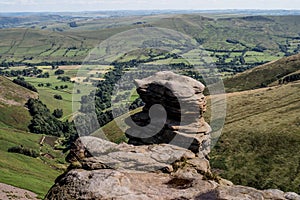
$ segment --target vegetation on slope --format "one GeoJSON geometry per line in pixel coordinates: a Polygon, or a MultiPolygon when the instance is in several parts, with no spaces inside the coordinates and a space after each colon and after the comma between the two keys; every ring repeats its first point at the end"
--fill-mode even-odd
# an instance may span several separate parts
{"type": "Polygon", "coordinates": [[[285,58],[283,58],[277,61],[265,64],[266,65],[259,66],[252,69],[236,75],[234,77],[226,79],[224,83],[227,89],[226,92],[239,91],[253,89],[267,86],[275,82],[275,84],[279,84],[279,80],[282,80],[286,76],[300,70],[300,54],[299,54],[285,58]]]}
{"type": "Polygon", "coordinates": [[[227,115],[225,124],[222,135],[210,155],[212,167],[224,177],[232,181],[236,184],[246,185],[261,189],[276,188],[286,191],[291,191],[300,192],[299,186],[300,182],[300,148],[300,120],[299,116],[300,108],[300,82],[256,90],[227,94],[227,115]]]}
{"type": "Polygon", "coordinates": [[[29,127],[27,127],[30,122],[31,118],[29,113],[25,108],[24,106],[28,99],[31,98],[37,98],[37,93],[35,93],[23,87],[13,83],[12,81],[2,76],[0,76],[0,122],[8,126],[14,127],[21,130],[27,131],[29,127]]]}
{"type": "MultiPolygon", "coordinates": [[[[40,135],[29,133],[6,127],[6,128],[0,123],[0,155],[1,159],[0,168],[0,182],[1,182],[32,191],[39,195],[40,198],[42,198],[53,184],[55,179],[62,171],[57,170],[56,168],[52,168],[49,164],[44,162],[48,159],[41,157],[37,158],[33,158],[25,155],[7,152],[9,148],[22,145],[26,148],[29,148],[38,152],[40,152],[39,142],[42,136],[40,135]]],[[[53,151],[49,148],[48,153],[55,155],[53,151]]]]}
{"type": "Polygon", "coordinates": [[[62,171],[65,167],[64,154],[62,154],[60,150],[54,150],[55,142],[58,139],[55,137],[51,137],[38,134],[28,133],[28,126],[31,122],[31,117],[29,112],[24,105],[31,98],[37,99],[38,94],[14,83],[5,77],[0,76],[0,155],[1,159],[0,168],[0,182],[1,182],[32,191],[39,195],[40,199],[44,196],[53,183],[55,179],[62,171]],[[44,138],[43,142],[41,144],[42,138],[44,138]]]}

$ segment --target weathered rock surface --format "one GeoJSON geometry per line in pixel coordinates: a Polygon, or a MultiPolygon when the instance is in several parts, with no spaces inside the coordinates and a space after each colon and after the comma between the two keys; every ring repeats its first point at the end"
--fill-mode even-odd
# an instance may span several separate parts
{"type": "Polygon", "coordinates": [[[300,200],[300,196],[295,193],[285,193],[279,190],[259,190],[249,187],[233,185],[230,181],[221,178],[211,173],[208,157],[210,140],[209,135],[210,127],[204,120],[202,115],[205,110],[205,99],[203,95],[204,86],[193,79],[167,72],[161,72],[146,79],[136,81],[138,92],[146,104],[143,111],[132,116],[127,122],[131,127],[126,133],[131,144],[117,144],[98,138],[87,136],[79,138],[73,145],[67,158],[71,165],[66,173],[57,178],[55,185],[51,188],[45,198],[46,200],[75,199],[87,200],[110,199],[139,199],[146,200],[150,199],[183,200],[189,199],[204,200],[300,200]]]}
{"type": "Polygon", "coordinates": [[[189,77],[178,75],[172,72],[167,71],[163,71],[142,80],[135,80],[137,91],[145,105],[142,112],[135,114],[125,121],[131,127],[126,131],[126,135],[129,139],[129,144],[142,145],[166,143],[175,145],[189,149],[196,153],[201,152],[206,155],[210,150],[209,148],[210,140],[209,133],[211,130],[210,126],[204,121],[203,114],[206,109],[206,101],[203,92],[205,88],[203,84],[189,77]]]}
{"type": "Polygon", "coordinates": [[[69,171],[57,178],[55,185],[49,191],[45,198],[49,200],[60,199],[84,199],[88,200],[95,199],[141,199],[145,200],[156,199],[165,199],[170,200],[181,199],[216,200],[278,200],[283,199],[298,200],[300,196],[294,193],[287,193],[277,190],[269,190],[261,191],[253,188],[233,185],[230,181],[225,180],[213,175],[210,171],[209,163],[204,157],[200,157],[189,150],[169,144],[135,146],[122,143],[118,145],[103,140],[91,137],[84,137],[82,142],[77,141],[76,144],[81,146],[72,149],[72,155],[81,155],[71,158],[72,162],[77,164],[71,164],[69,171]],[[98,153],[93,158],[86,154],[88,157],[83,156],[86,150],[83,144],[84,142],[87,146],[93,153],[98,153]]]}
{"type": "Polygon", "coordinates": [[[189,150],[172,145],[167,144],[135,146],[124,143],[118,145],[114,143],[94,137],[87,136],[85,137],[81,137],[75,146],[71,151],[69,155],[73,155],[73,157],[68,156],[68,161],[76,164],[81,168],[89,170],[102,169],[118,169],[125,170],[123,169],[131,170],[149,172],[161,171],[170,172],[174,171],[172,164],[176,163],[177,161],[184,160],[185,162],[196,163],[198,166],[198,170],[205,172],[209,172],[209,162],[203,156],[201,157],[197,156],[189,150]],[[88,148],[89,153],[82,153],[87,151],[88,148]],[[93,157],[89,156],[93,154],[93,157]]]}

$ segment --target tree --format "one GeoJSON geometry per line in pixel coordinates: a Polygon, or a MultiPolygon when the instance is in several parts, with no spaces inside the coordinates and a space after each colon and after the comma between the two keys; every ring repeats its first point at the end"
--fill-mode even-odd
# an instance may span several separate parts
{"type": "Polygon", "coordinates": [[[61,118],[63,115],[63,110],[61,109],[55,109],[53,112],[53,116],[55,116],[57,118],[61,118]]]}
{"type": "MultiPolygon", "coordinates": [[[[61,136],[70,137],[72,138],[76,133],[73,123],[65,122],[63,122],[57,119],[49,110],[46,105],[42,103],[39,99],[33,99],[31,98],[27,101],[26,106],[27,106],[32,117],[31,123],[28,127],[30,131],[30,132],[40,134],[52,135],[60,137],[61,136]]],[[[58,109],[54,112],[57,114],[63,114],[62,110],[58,109]]]]}
{"type": "Polygon", "coordinates": [[[17,78],[19,79],[14,79],[13,82],[32,91],[37,92],[37,89],[32,85],[24,80],[24,78],[17,78]]]}
{"type": "Polygon", "coordinates": [[[55,99],[62,100],[62,96],[60,95],[55,94],[54,97],[55,99]]]}
{"type": "Polygon", "coordinates": [[[59,69],[55,71],[55,75],[59,75],[64,74],[64,70],[59,69]]]}
{"type": "Polygon", "coordinates": [[[77,27],[77,25],[75,21],[71,22],[70,21],[69,25],[72,29],[73,28],[77,27]]]}
{"type": "Polygon", "coordinates": [[[55,65],[50,66],[52,67],[52,70],[57,69],[59,67],[55,65]]]}

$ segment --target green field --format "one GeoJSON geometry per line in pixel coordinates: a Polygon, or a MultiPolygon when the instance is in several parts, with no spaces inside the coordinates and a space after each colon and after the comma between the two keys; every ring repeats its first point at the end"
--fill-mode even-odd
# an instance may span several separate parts
{"type": "Polygon", "coordinates": [[[53,184],[55,179],[63,171],[59,171],[44,163],[44,161],[40,158],[32,158],[24,155],[12,153],[7,152],[8,148],[23,145],[24,147],[33,149],[39,151],[39,141],[42,136],[40,135],[28,133],[14,129],[10,128],[5,128],[5,126],[1,125],[0,132],[0,158],[1,156],[0,171],[1,175],[0,178],[0,182],[1,182],[32,191],[37,194],[41,199],[46,194],[49,189],[53,184]]]}
{"type": "MultiPolygon", "coordinates": [[[[76,95],[73,95],[74,84],[80,83],[82,85],[75,88],[83,88],[81,93],[86,93],[88,94],[84,87],[85,84],[82,84],[82,81],[88,77],[92,75],[91,80],[104,80],[97,77],[102,77],[107,72],[113,69],[113,66],[103,65],[92,65],[86,66],[76,65],[74,66],[62,66],[58,68],[63,69],[65,73],[61,75],[54,75],[55,70],[51,70],[51,66],[38,66],[39,69],[43,70],[42,74],[48,72],[50,76],[47,78],[25,77],[25,80],[33,85],[38,89],[39,97],[41,101],[45,103],[52,113],[54,109],[63,109],[64,114],[63,116],[63,120],[71,119],[73,111],[72,108],[72,103],[78,104],[81,99],[76,99],[76,95]],[[70,82],[65,82],[56,78],[59,76],[68,76],[76,83],[70,82]],[[62,100],[58,100],[54,98],[54,95],[62,95],[62,100]],[[63,86],[67,85],[69,87],[62,89],[59,87],[63,85],[63,86]],[[51,86],[46,86],[47,82],[51,84],[51,86]],[[43,84],[45,86],[39,86],[39,84],[43,84]],[[84,76],[82,77],[76,77],[78,76],[84,76]],[[57,85],[58,89],[55,88],[57,85]],[[77,71],[80,70],[80,72],[77,71]]],[[[88,90],[90,86],[86,86],[88,90]]],[[[89,85],[89,82],[85,83],[89,85]]]]}

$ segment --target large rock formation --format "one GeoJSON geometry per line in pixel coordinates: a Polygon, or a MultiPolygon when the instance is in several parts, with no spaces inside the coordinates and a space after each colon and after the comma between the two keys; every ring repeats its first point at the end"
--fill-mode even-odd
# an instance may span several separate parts
{"type": "Polygon", "coordinates": [[[168,71],[159,72],[152,76],[141,80],[135,80],[138,93],[145,104],[142,112],[135,114],[125,121],[131,128],[127,130],[126,135],[129,139],[129,144],[140,145],[157,144],[164,143],[171,144],[186,148],[196,153],[201,152],[206,155],[210,151],[209,147],[210,141],[209,134],[211,130],[209,125],[204,121],[203,114],[206,109],[206,101],[203,92],[205,88],[203,84],[189,77],[176,74],[168,71]]]}
{"type": "Polygon", "coordinates": [[[57,178],[55,185],[51,188],[45,198],[48,200],[58,200],[62,199],[67,200],[79,199],[86,200],[97,200],[118,199],[123,200],[132,199],[153,200],[151,199],[182,200],[189,199],[210,200],[299,200],[300,196],[295,193],[285,193],[279,190],[266,190],[262,191],[247,187],[234,185],[230,182],[212,174],[210,170],[209,163],[206,159],[201,159],[194,153],[189,150],[169,144],[162,144],[135,146],[123,143],[118,145],[101,139],[87,136],[76,141],[67,159],[71,164],[68,171],[64,174],[57,178]]]}
{"type": "Polygon", "coordinates": [[[60,199],[135,199],[150,200],[154,199],[183,200],[187,199],[210,200],[220,199],[225,200],[240,200],[289,199],[300,200],[300,196],[294,193],[287,193],[277,190],[269,190],[261,191],[253,188],[233,185],[230,181],[225,180],[211,173],[209,162],[207,158],[210,128],[204,120],[202,115],[205,110],[205,99],[203,95],[204,85],[190,78],[179,76],[169,72],[161,72],[149,78],[136,81],[138,92],[146,104],[143,111],[132,116],[133,120],[127,119],[130,129],[125,133],[129,138],[129,143],[116,144],[102,139],[89,136],[79,138],[73,145],[66,160],[71,163],[67,172],[57,178],[55,185],[51,188],[45,198],[49,200],[60,199]]]}

